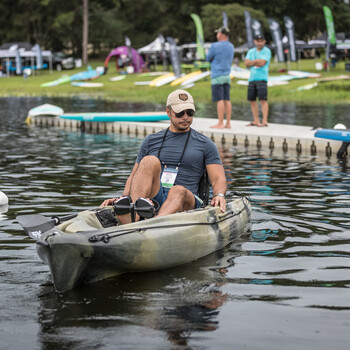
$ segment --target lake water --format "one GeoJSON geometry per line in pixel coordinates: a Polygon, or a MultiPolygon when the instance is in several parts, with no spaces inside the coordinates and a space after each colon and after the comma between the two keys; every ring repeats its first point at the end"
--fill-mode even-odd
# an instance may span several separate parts
{"type": "MultiPolygon", "coordinates": [[[[201,260],[172,269],[147,273],[127,274],[60,294],[54,291],[48,267],[42,263],[36,253],[35,243],[25,235],[15,220],[16,215],[34,213],[62,215],[98,206],[103,200],[121,192],[125,181],[133,165],[141,140],[117,134],[95,135],[32,127],[28,128],[24,122],[28,109],[47,102],[59,105],[68,111],[99,111],[156,109],[162,111],[163,106],[107,103],[102,101],[57,99],[2,98],[0,104],[0,188],[9,198],[9,210],[0,216],[0,349],[272,349],[348,349],[350,325],[350,181],[348,161],[305,157],[296,158],[256,150],[219,146],[231,190],[243,191],[250,196],[253,206],[253,220],[252,231],[230,246],[201,260]]],[[[271,107],[271,122],[332,127],[338,122],[346,122],[350,107],[302,107],[287,105],[271,107]]],[[[234,105],[234,114],[239,119],[250,120],[249,108],[234,105]]],[[[213,105],[201,106],[204,118],[214,114],[213,105]]]]}

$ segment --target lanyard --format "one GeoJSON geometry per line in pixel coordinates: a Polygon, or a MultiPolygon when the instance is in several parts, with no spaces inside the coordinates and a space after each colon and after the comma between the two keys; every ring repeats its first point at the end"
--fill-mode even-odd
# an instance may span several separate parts
{"type": "MultiPolygon", "coordinates": [[[[185,144],[183,151],[178,163],[177,167],[179,167],[181,163],[181,161],[184,155],[185,151],[186,150],[189,139],[191,132],[192,129],[190,128],[185,144]]],[[[169,128],[168,127],[163,137],[162,142],[158,151],[158,159],[160,159],[160,153],[162,148],[167,134],[169,130],[169,128]]],[[[161,161],[164,166],[165,166],[164,162],[161,161]]]]}

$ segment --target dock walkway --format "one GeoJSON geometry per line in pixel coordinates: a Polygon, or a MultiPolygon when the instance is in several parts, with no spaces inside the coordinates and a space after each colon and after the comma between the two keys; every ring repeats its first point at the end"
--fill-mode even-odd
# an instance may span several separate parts
{"type": "MultiPolygon", "coordinates": [[[[312,127],[270,123],[268,127],[263,127],[247,126],[248,121],[234,120],[231,121],[232,129],[213,129],[209,127],[217,123],[217,119],[209,118],[195,118],[191,127],[212,139],[216,144],[220,144],[267,150],[279,152],[300,154],[312,156],[324,156],[328,157],[335,156],[342,142],[318,138],[314,137],[315,129],[312,127]]],[[[149,134],[159,131],[169,126],[169,121],[155,122],[85,122],[63,119],[58,117],[46,116],[37,116],[32,118],[32,123],[37,126],[48,127],[53,127],[75,131],[81,131],[97,133],[117,133],[126,134],[131,136],[144,137],[149,134]]]]}

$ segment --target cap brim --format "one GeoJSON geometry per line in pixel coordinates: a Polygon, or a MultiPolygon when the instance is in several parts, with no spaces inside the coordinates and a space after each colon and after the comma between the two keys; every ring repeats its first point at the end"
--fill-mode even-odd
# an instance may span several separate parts
{"type": "Polygon", "coordinates": [[[187,103],[172,105],[171,107],[174,111],[175,113],[179,113],[184,110],[189,109],[194,109],[192,110],[196,111],[194,104],[192,103],[187,102],[187,103]]]}

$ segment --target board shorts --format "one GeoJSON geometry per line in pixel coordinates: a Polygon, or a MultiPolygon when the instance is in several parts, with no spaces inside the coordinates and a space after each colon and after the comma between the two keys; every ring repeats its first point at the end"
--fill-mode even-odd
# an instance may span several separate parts
{"type": "Polygon", "coordinates": [[[230,100],[230,84],[224,83],[226,84],[213,84],[211,85],[212,95],[212,100],[213,102],[217,102],[223,100],[230,100]]]}
{"type": "Polygon", "coordinates": [[[267,82],[263,80],[259,80],[261,81],[253,81],[249,82],[248,87],[248,98],[247,96],[248,101],[256,101],[256,100],[258,96],[259,100],[263,100],[267,101],[267,82]]]}
{"type": "MultiPolygon", "coordinates": [[[[160,208],[167,198],[170,188],[165,188],[167,187],[160,186],[160,189],[156,196],[152,198],[154,200],[158,202],[160,208]]],[[[195,199],[195,207],[194,209],[200,208],[202,206],[203,202],[199,197],[193,194],[195,199]]]]}

